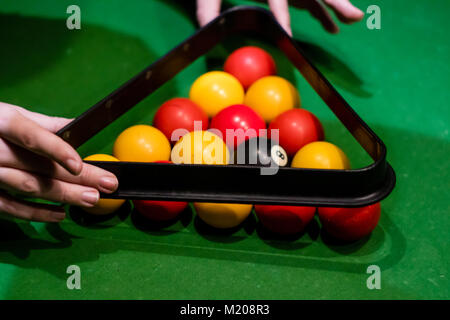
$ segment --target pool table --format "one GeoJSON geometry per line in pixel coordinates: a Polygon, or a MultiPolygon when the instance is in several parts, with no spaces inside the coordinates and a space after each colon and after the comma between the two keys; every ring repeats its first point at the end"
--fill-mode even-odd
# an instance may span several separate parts
{"type": "MultiPolygon", "coordinates": [[[[331,239],[322,231],[317,216],[301,236],[288,239],[274,237],[261,228],[254,213],[238,228],[221,232],[210,228],[197,218],[190,205],[173,224],[156,226],[142,219],[128,202],[116,215],[95,219],[72,207],[67,207],[67,218],[57,225],[0,218],[0,299],[446,299],[450,298],[450,193],[450,145],[449,126],[450,44],[446,32],[450,27],[448,15],[450,4],[447,0],[421,1],[353,0],[364,11],[374,3],[381,8],[381,29],[369,29],[366,23],[369,12],[362,22],[349,26],[340,24],[341,32],[336,35],[328,34],[307,12],[291,8],[293,35],[306,55],[386,144],[388,161],[396,171],[397,184],[394,190],[381,204],[382,210],[379,224],[370,236],[353,243],[339,243],[331,239]],[[81,269],[81,289],[69,290],[67,268],[75,264],[81,269]],[[381,270],[381,289],[369,289],[367,283],[373,264],[381,270]]],[[[0,101],[22,106],[34,111],[57,116],[76,117],[195,32],[198,27],[189,3],[179,1],[129,0],[3,0],[0,8],[0,101]],[[67,7],[74,4],[81,8],[81,30],[70,30],[66,27],[67,7]]],[[[134,124],[150,124],[157,108],[165,101],[176,96],[187,97],[191,83],[205,71],[220,69],[227,55],[235,48],[249,44],[264,47],[275,57],[280,75],[290,80],[299,90],[304,108],[313,111],[322,122],[327,140],[337,144],[347,153],[354,168],[361,168],[371,163],[371,159],[330,111],[302,76],[276,48],[259,39],[243,37],[226,40],[196,61],[78,149],[81,157],[96,153],[111,153],[115,137],[123,130],[134,124]]],[[[266,6],[252,1],[224,1],[223,8],[241,4],[266,6]]]]}

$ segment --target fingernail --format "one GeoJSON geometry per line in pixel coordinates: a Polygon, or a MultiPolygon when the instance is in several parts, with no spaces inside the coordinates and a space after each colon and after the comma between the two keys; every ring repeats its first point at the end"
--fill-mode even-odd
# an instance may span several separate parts
{"type": "Polygon", "coordinates": [[[51,214],[51,218],[55,219],[56,220],[61,220],[65,219],[65,212],[52,212],[51,214]]]}
{"type": "Polygon", "coordinates": [[[67,160],[66,164],[71,173],[75,174],[79,174],[81,171],[82,164],[81,162],[74,159],[71,159],[67,160]]]}
{"type": "Polygon", "coordinates": [[[94,191],[87,191],[82,194],[82,200],[86,206],[93,206],[98,202],[99,198],[99,193],[94,191]]]}
{"type": "Polygon", "coordinates": [[[100,180],[100,186],[105,189],[112,192],[116,190],[118,185],[118,182],[116,178],[110,177],[102,177],[100,180]]]}

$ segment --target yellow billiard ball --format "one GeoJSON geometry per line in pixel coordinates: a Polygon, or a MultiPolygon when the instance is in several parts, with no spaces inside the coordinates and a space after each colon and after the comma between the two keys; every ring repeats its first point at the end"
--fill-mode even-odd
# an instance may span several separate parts
{"type": "Polygon", "coordinates": [[[147,125],[135,125],[124,130],[117,138],[113,147],[113,155],[121,161],[138,162],[145,162],[168,161],[170,157],[171,147],[169,141],[163,133],[155,127],[147,125]]]}
{"type": "Polygon", "coordinates": [[[208,131],[194,131],[186,134],[176,143],[171,153],[171,162],[179,164],[202,164],[225,165],[229,163],[230,156],[228,148],[222,139],[217,135],[208,131]]]}
{"type": "Polygon", "coordinates": [[[265,121],[269,123],[280,114],[291,109],[300,107],[300,96],[296,88],[287,80],[278,76],[268,76],[260,79],[253,83],[245,94],[244,104],[250,107],[258,113],[265,121]]]}
{"type": "MultiPolygon", "coordinates": [[[[124,204],[125,200],[119,199],[100,199],[95,206],[90,208],[84,207],[82,209],[87,212],[94,215],[107,215],[112,213],[116,211],[124,204]]],[[[112,156],[105,154],[94,154],[83,159],[89,161],[119,161],[118,159],[112,156]]]]}
{"type": "Polygon", "coordinates": [[[301,168],[324,169],[350,169],[350,164],[348,159],[344,152],[338,147],[331,143],[323,141],[317,141],[308,144],[301,148],[295,155],[292,161],[291,167],[301,168]]]}
{"type": "Polygon", "coordinates": [[[240,82],[235,77],[228,73],[221,71],[212,71],[204,74],[195,80],[190,89],[189,98],[206,112],[209,117],[213,117],[220,111],[226,107],[237,104],[242,104],[244,100],[244,90],[240,82]]]}
{"type": "Polygon", "coordinates": [[[218,203],[201,203],[197,202],[193,204],[198,216],[202,220],[207,224],[213,227],[223,229],[231,228],[235,227],[239,225],[250,215],[253,206],[250,204],[240,204],[218,203]]]}

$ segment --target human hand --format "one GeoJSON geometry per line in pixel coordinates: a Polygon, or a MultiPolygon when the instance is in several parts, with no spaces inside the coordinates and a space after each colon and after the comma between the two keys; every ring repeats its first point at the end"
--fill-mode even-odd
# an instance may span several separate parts
{"type": "Polygon", "coordinates": [[[64,118],[50,117],[29,111],[23,108],[0,102],[0,213],[27,220],[46,222],[58,222],[66,218],[63,206],[38,204],[17,199],[11,193],[17,193],[57,202],[87,207],[93,207],[99,200],[99,191],[110,193],[116,190],[118,185],[117,179],[112,173],[91,165],[83,163],[77,152],[66,142],[54,134],[72,120],[64,118]]]}
{"type": "MultiPolygon", "coordinates": [[[[295,7],[308,10],[315,18],[319,20],[324,28],[331,33],[337,33],[340,29],[334,22],[324,4],[333,11],[340,21],[349,24],[359,21],[363,18],[364,14],[361,10],[352,5],[349,0],[291,0],[290,4],[295,7]]],[[[197,0],[197,16],[200,26],[203,26],[219,15],[220,12],[221,0],[197,0]]],[[[267,0],[270,8],[277,20],[287,33],[292,36],[288,6],[288,0],[267,0]]],[[[255,0],[261,2],[261,0],[255,0]]]]}

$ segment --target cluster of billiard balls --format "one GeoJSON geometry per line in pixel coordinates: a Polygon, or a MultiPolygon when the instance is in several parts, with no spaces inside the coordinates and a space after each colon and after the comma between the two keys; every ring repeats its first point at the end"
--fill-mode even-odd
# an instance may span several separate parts
{"type": "MultiPolygon", "coordinates": [[[[314,114],[300,107],[301,101],[298,91],[288,80],[276,75],[276,65],[269,53],[258,47],[243,47],[231,53],[224,65],[224,71],[207,72],[195,80],[190,89],[189,98],[173,98],[161,105],[154,116],[153,125],[135,125],[122,132],[114,143],[113,156],[101,154],[93,155],[84,159],[94,161],[116,161],[161,162],[180,164],[209,164],[213,165],[240,164],[253,164],[261,166],[288,166],[302,168],[329,169],[350,169],[349,160],[340,148],[324,140],[323,126],[314,114]]],[[[255,212],[261,224],[273,233],[288,235],[302,232],[317,212],[323,227],[328,233],[336,238],[350,241],[359,239],[369,234],[377,225],[380,214],[380,203],[361,208],[321,208],[297,206],[254,205],[255,212]]],[[[195,202],[194,207],[199,218],[212,227],[225,229],[237,227],[252,213],[253,204],[204,203],[195,202]]],[[[188,206],[187,202],[136,200],[132,202],[137,211],[150,220],[159,221],[173,220],[188,206]]],[[[101,199],[95,207],[83,209],[92,214],[111,214],[121,206],[125,200],[101,199]]]]}

